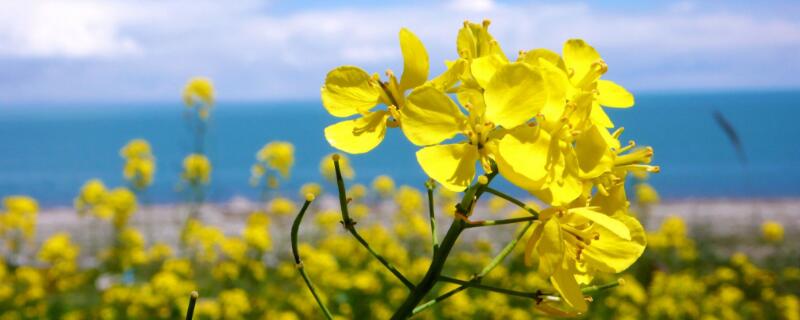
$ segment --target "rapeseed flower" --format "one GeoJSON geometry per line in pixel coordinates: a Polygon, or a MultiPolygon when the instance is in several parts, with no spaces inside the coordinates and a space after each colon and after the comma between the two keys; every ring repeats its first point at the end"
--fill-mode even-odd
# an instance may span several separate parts
{"type": "Polygon", "coordinates": [[[421,41],[410,31],[404,28],[399,33],[400,46],[404,62],[403,72],[399,81],[390,70],[386,72],[388,81],[381,81],[377,74],[370,76],[366,71],[354,66],[341,66],[329,72],[321,91],[322,102],[327,111],[335,117],[344,118],[359,115],[356,119],[346,120],[329,126],[324,130],[326,139],[334,147],[345,152],[355,154],[368,152],[380,144],[385,135],[387,127],[395,127],[403,123],[396,110],[402,110],[406,103],[405,92],[426,82],[429,70],[428,55],[421,41]],[[387,110],[372,111],[379,104],[387,105],[387,110]]]}
{"type": "Polygon", "coordinates": [[[210,79],[203,77],[195,77],[190,79],[184,88],[182,95],[184,103],[188,108],[197,108],[198,116],[203,120],[207,120],[211,109],[214,104],[215,94],[213,85],[210,79]]]}
{"type": "Polygon", "coordinates": [[[768,220],[763,222],[761,226],[761,230],[762,236],[767,242],[774,243],[782,243],[784,236],[784,228],[780,223],[773,220],[768,220]]]}
{"type": "Polygon", "coordinates": [[[206,156],[201,154],[190,154],[183,160],[183,168],[182,179],[191,185],[204,185],[209,184],[212,167],[210,162],[206,156]]]}

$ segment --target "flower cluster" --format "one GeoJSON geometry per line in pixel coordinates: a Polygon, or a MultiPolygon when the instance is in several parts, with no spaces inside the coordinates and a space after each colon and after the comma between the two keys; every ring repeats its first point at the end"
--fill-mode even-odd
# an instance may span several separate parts
{"type": "Polygon", "coordinates": [[[38,203],[32,198],[25,196],[8,196],[3,199],[3,210],[0,214],[0,237],[11,252],[16,252],[20,250],[24,240],[31,240],[35,232],[38,208],[38,203]]]}
{"type": "Polygon", "coordinates": [[[155,164],[155,159],[152,153],[150,145],[145,139],[133,139],[120,150],[120,155],[125,161],[123,169],[123,175],[133,189],[141,190],[151,185],[156,167],[155,164]]]}
{"type": "MultiPolygon", "coordinates": [[[[609,68],[597,51],[583,40],[566,40],[561,54],[545,49],[521,50],[515,60],[509,59],[489,31],[489,21],[479,24],[466,22],[456,38],[457,58],[446,62],[447,70],[435,77],[429,77],[429,58],[424,45],[410,30],[401,29],[399,36],[404,68],[399,80],[391,71],[386,71],[387,81],[354,66],[342,66],[329,72],[321,91],[323,105],[332,116],[347,119],[324,129],[327,141],[335,148],[353,154],[365,153],[377,147],[384,138],[387,128],[400,128],[408,140],[421,148],[416,154],[420,167],[432,179],[453,192],[469,190],[481,168],[484,184],[488,182],[487,176],[499,175],[534,196],[549,207],[539,213],[527,243],[526,260],[531,265],[538,259],[538,271],[550,280],[568,307],[575,312],[585,312],[588,308],[579,284],[588,284],[597,272],[618,273],[629,267],[644,251],[646,241],[642,225],[628,213],[625,180],[630,172],[659,172],[659,167],[649,165],[654,152],[652,148],[620,143],[621,128],[617,129],[604,108],[629,108],[635,103],[632,94],[618,84],[602,78],[609,68]],[[387,108],[375,110],[381,104],[387,108]]],[[[551,308],[543,302],[541,309],[551,308]]]]}
{"type": "Polygon", "coordinates": [[[207,120],[210,114],[210,111],[214,104],[214,88],[210,79],[202,77],[196,77],[189,80],[183,91],[183,100],[187,108],[196,108],[198,115],[201,120],[207,120]]]}
{"type": "Polygon", "coordinates": [[[256,163],[251,166],[251,185],[258,186],[265,179],[265,186],[269,188],[274,189],[278,187],[278,178],[287,179],[294,164],[294,147],[291,143],[282,141],[275,141],[265,144],[256,154],[256,163]]]}

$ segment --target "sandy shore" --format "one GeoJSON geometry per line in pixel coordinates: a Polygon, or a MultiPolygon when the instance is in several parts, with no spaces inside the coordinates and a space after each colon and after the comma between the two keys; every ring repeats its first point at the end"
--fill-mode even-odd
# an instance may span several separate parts
{"type": "MultiPolygon", "coordinates": [[[[709,235],[722,237],[733,236],[757,237],[760,224],[767,219],[779,221],[785,226],[787,235],[796,234],[800,227],[800,197],[779,199],[693,199],[666,201],[651,208],[649,218],[644,226],[651,230],[657,228],[665,217],[675,215],[682,217],[693,226],[701,226],[709,235]]],[[[43,209],[39,214],[35,247],[50,235],[59,232],[69,232],[75,241],[82,245],[83,252],[87,257],[100,247],[105,247],[111,237],[111,229],[108,223],[85,217],[79,217],[72,207],[43,209]]],[[[161,242],[172,244],[177,244],[180,229],[188,211],[188,207],[184,205],[155,205],[141,208],[131,219],[131,224],[142,232],[148,243],[161,242]]],[[[238,234],[243,228],[248,215],[260,206],[256,203],[240,198],[227,203],[206,205],[201,209],[203,221],[219,228],[228,235],[238,234]]],[[[273,243],[278,247],[288,238],[288,231],[292,216],[274,218],[272,230],[273,243]]],[[[331,209],[336,211],[338,204],[333,197],[326,197],[317,201],[315,205],[322,210],[331,209]]],[[[376,204],[377,217],[384,216],[392,211],[393,205],[389,203],[376,204]]],[[[313,228],[313,222],[304,223],[304,228],[313,228]]],[[[440,225],[447,223],[447,217],[441,217],[440,225]]],[[[478,232],[475,236],[479,237],[486,236],[483,232],[478,232]]]]}

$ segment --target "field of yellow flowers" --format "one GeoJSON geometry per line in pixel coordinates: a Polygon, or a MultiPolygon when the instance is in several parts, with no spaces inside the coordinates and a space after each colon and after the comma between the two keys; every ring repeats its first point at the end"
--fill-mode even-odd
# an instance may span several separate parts
{"type": "Polygon", "coordinates": [[[800,271],[797,248],[777,221],[765,221],[759,232],[732,239],[719,239],[676,216],[665,218],[657,229],[645,231],[642,224],[659,201],[658,193],[645,180],[660,169],[650,164],[653,148],[620,144],[621,127],[617,130],[602,108],[633,106],[633,96],[616,83],[600,78],[609,68],[595,50],[583,40],[567,40],[562,55],[542,48],[521,53],[515,62],[504,55],[484,24],[466,23],[457,35],[458,56],[443,74],[429,80],[429,60],[422,42],[406,28],[398,34],[405,66],[399,80],[390,70],[385,81],[354,66],[342,66],[329,72],[321,92],[323,106],[334,117],[347,118],[324,129],[331,146],[351,155],[368,152],[382,142],[386,130],[398,129],[420,149],[416,154],[421,168],[431,179],[418,186],[396,186],[391,175],[376,176],[370,185],[350,184],[355,172],[346,154],[332,154],[319,160],[323,184],[309,183],[293,193],[280,188],[290,178],[296,154],[292,143],[273,140],[256,152],[249,183],[263,191],[259,208],[248,213],[242,228],[233,233],[209,222],[205,196],[214,168],[205,154],[206,122],[214,107],[214,87],[208,78],[192,78],[184,90],[184,100],[195,137],[193,152],[185,157],[179,191],[187,195],[187,203],[174,209],[176,242],[157,242],[130,221],[152,209],[138,200],[156,175],[155,154],[146,140],[134,139],[120,149],[126,186],[112,188],[95,179],[86,182],[74,199],[75,217],[95,229],[111,230],[84,244],[67,231],[50,234],[40,243],[36,242],[38,203],[27,196],[5,196],[0,221],[3,254],[0,263],[0,319],[173,319],[187,316],[202,319],[295,319],[336,318],[375,319],[415,317],[422,319],[524,319],[544,317],[576,317],[614,319],[800,319],[800,271]],[[492,179],[502,177],[536,198],[519,199],[492,187],[492,179]],[[385,110],[372,110],[383,103],[385,110]]]}

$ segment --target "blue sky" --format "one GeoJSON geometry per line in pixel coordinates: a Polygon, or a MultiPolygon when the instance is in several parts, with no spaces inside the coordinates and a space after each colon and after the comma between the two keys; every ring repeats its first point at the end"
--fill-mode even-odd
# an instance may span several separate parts
{"type": "Polygon", "coordinates": [[[326,71],[341,64],[357,65],[371,72],[402,69],[396,32],[406,26],[419,36],[429,49],[434,73],[443,70],[443,60],[455,57],[455,36],[464,19],[479,21],[487,17],[492,20],[491,30],[510,56],[519,50],[543,47],[559,51],[564,39],[582,37],[598,49],[610,66],[608,77],[637,92],[800,88],[800,1],[609,1],[605,2],[456,0],[452,1],[302,1],[118,0],[1,0],[0,5],[0,106],[36,102],[63,103],[177,101],[182,84],[191,76],[202,75],[213,78],[220,100],[316,100],[326,71]]]}

